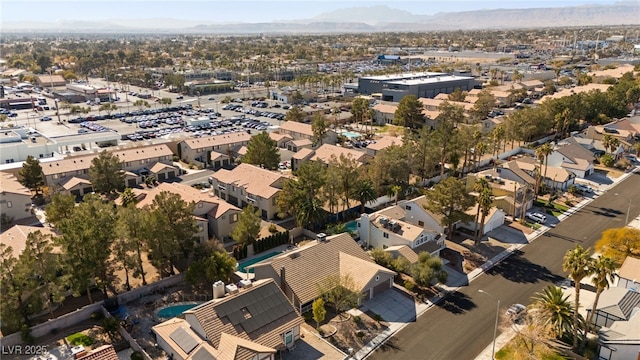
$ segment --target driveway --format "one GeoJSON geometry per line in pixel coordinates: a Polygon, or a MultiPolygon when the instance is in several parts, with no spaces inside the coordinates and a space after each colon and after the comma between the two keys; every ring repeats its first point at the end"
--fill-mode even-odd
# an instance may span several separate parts
{"type": "Polygon", "coordinates": [[[402,323],[413,322],[416,318],[416,304],[414,300],[394,288],[391,288],[369,300],[360,308],[360,311],[365,312],[370,311],[381,316],[385,321],[391,323],[395,322],[402,323]]]}

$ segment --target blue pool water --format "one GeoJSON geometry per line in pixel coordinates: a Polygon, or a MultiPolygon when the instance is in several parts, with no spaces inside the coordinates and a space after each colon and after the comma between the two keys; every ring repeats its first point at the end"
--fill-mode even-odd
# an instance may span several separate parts
{"type": "MultiPolygon", "coordinates": [[[[252,265],[264,260],[275,256],[281,254],[280,252],[271,252],[246,261],[241,263],[238,263],[238,271],[246,273],[245,268],[252,265]]],[[[251,268],[248,272],[252,273],[255,271],[251,268]]]]}
{"type": "Polygon", "coordinates": [[[351,139],[356,139],[361,137],[362,136],[361,134],[349,131],[343,131],[341,134],[351,139]]]}
{"type": "Polygon", "coordinates": [[[355,220],[348,222],[344,224],[345,230],[346,230],[351,233],[357,233],[358,231],[357,225],[357,221],[355,220]]]}
{"type": "Polygon", "coordinates": [[[182,304],[180,305],[176,305],[167,307],[162,309],[158,311],[158,317],[164,318],[167,319],[173,318],[181,314],[185,311],[190,309],[196,306],[198,304],[182,304]]]}

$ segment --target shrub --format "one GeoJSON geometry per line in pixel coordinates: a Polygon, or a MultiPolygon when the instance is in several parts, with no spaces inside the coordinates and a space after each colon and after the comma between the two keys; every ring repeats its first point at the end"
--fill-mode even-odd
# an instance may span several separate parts
{"type": "Polygon", "coordinates": [[[352,318],[354,322],[354,323],[359,324],[363,323],[362,322],[362,319],[358,316],[353,316],[352,318]]]}
{"type": "Polygon", "coordinates": [[[404,283],[404,287],[409,291],[414,291],[415,287],[415,284],[412,282],[408,280],[407,279],[404,283]]]}
{"type": "Polygon", "coordinates": [[[102,320],[104,318],[104,314],[103,313],[99,311],[96,311],[92,313],[90,317],[94,320],[102,320]]]}
{"type": "Polygon", "coordinates": [[[23,324],[21,328],[21,337],[22,341],[28,344],[32,344],[33,343],[35,339],[31,333],[31,328],[25,324],[23,324]]]}
{"type": "Polygon", "coordinates": [[[566,203],[564,204],[570,207],[573,207],[574,203],[570,200],[567,200],[563,203],[566,203]]]}
{"type": "Polygon", "coordinates": [[[93,344],[94,343],[94,339],[84,334],[80,333],[76,333],[67,337],[68,342],[75,346],[80,345],[85,346],[89,346],[93,344]]]}
{"type": "Polygon", "coordinates": [[[365,333],[361,331],[358,331],[356,334],[357,337],[359,338],[363,338],[365,335],[365,333]]]}
{"type": "Polygon", "coordinates": [[[136,351],[132,353],[130,357],[131,360],[143,360],[144,358],[142,354],[140,352],[136,351]]]}
{"type": "Polygon", "coordinates": [[[275,233],[277,232],[277,228],[275,224],[270,224],[268,228],[268,231],[271,233],[275,233]]]}
{"type": "Polygon", "coordinates": [[[608,167],[612,167],[614,164],[615,159],[609,154],[604,154],[604,155],[600,157],[600,163],[605,166],[608,167]]]}

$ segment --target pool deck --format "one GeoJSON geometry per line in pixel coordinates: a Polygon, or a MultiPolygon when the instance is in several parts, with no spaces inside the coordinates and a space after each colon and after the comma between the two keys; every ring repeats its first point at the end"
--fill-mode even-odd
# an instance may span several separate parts
{"type": "MultiPolygon", "coordinates": [[[[261,253],[255,254],[243,259],[238,262],[246,262],[264,255],[266,253],[277,252],[281,253],[286,252],[289,245],[291,244],[284,244],[268,250],[261,253]]],[[[236,271],[235,273],[239,278],[252,280],[256,277],[254,273],[247,273],[240,271],[236,271]]],[[[257,263],[270,259],[270,257],[259,262],[257,263]]],[[[274,255],[274,257],[276,256],[278,255],[274,255]]],[[[251,264],[254,265],[256,264],[251,264]]]]}

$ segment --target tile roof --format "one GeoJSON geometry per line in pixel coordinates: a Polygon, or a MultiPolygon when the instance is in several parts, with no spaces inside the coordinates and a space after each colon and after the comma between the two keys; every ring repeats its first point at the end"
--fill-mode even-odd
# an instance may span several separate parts
{"type": "Polygon", "coordinates": [[[61,186],[66,190],[70,190],[79,185],[91,185],[90,181],[86,179],[73,176],[62,183],[61,182],[61,186]]]}
{"type": "Polygon", "coordinates": [[[148,170],[152,173],[157,173],[163,171],[161,170],[170,169],[176,169],[176,167],[161,162],[157,162],[148,170]]]}
{"type": "Polygon", "coordinates": [[[366,157],[366,153],[355,150],[337,146],[328,144],[324,144],[315,150],[315,155],[310,159],[316,161],[321,161],[325,163],[329,163],[334,155],[338,159],[343,154],[346,158],[350,157],[358,162],[362,162],[366,157]]]}
{"type": "Polygon", "coordinates": [[[174,352],[182,358],[186,358],[198,344],[204,342],[191,328],[189,324],[184,319],[178,318],[174,318],[154,326],[152,329],[156,335],[164,340],[166,344],[168,344],[174,352]],[[185,351],[185,346],[188,344],[192,345],[195,342],[195,346],[185,351]],[[181,331],[179,336],[175,336],[177,335],[176,331],[181,331]]]}
{"type": "Polygon", "coordinates": [[[7,173],[0,173],[0,193],[10,193],[24,195],[31,197],[31,191],[20,183],[16,177],[11,174],[7,173]]]}
{"type": "Polygon", "coordinates": [[[0,243],[12,248],[12,255],[17,259],[24,250],[26,246],[27,238],[29,234],[34,232],[39,231],[46,236],[55,236],[56,234],[48,227],[40,227],[24,225],[15,225],[0,234],[0,243]]]}
{"type": "MultiPolygon", "coordinates": [[[[159,144],[148,146],[130,148],[108,151],[113,155],[119,158],[123,162],[130,162],[156,158],[163,156],[172,156],[173,153],[166,144],[159,144]]],[[[91,165],[91,161],[99,155],[97,154],[92,154],[80,156],[68,157],[61,160],[42,163],[41,165],[44,175],[49,175],[76,171],[79,170],[89,169],[91,165]]]]}
{"type": "Polygon", "coordinates": [[[227,145],[233,145],[240,144],[244,142],[248,142],[251,138],[251,135],[247,134],[247,133],[243,131],[239,132],[217,135],[206,137],[183,140],[183,143],[187,145],[190,149],[198,149],[218,146],[227,145]]]}
{"type": "Polygon", "coordinates": [[[397,109],[397,105],[392,105],[379,103],[375,105],[374,105],[373,109],[379,112],[389,114],[394,114],[397,109]]]}
{"type": "Polygon", "coordinates": [[[269,132],[269,137],[273,140],[277,142],[279,142],[284,139],[292,139],[292,137],[291,136],[287,134],[283,134],[272,132],[270,134],[269,132]]]}
{"type": "Polygon", "coordinates": [[[243,163],[231,170],[222,169],[216,172],[212,177],[219,182],[229,185],[233,185],[245,188],[248,193],[268,199],[276,194],[281,190],[271,185],[282,179],[287,177],[280,173],[264,169],[254,165],[243,163]]]}
{"type": "Polygon", "coordinates": [[[400,245],[396,246],[391,246],[384,249],[384,251],[391,253],[396,258],[399,256],[401,256],[408,260],[412,264],[418,262],[418,254],[412,249],[406,245],[400,245]]]}
{"type": "Polygon", "coordinates": [[[87,355],[80,357],[78,357],[77,360],[117,360],[119,359],[113,345],[104,345],[91,351],[87,355]]]}
{"type": "Polygon", "coordinates": [[[403,142],[402,138],[398,137],[390,136],[384,136],[380,138],[375,140],[376,142],[368,145],[366,148],[369,149],[376,151],[379,151],[385,148],[393,145],[402,146],[403,142]]]}
{"type": "Polygon", "coordinates": [[[303,160],[309,158],[316,153],[315,152],[315,151],[311,149],[307,148],[302,148],[292,156],[292,159],[303,160]]]}
{"type": "Polygon", "coordinates": [[[369,259],[365,260],[340,251],[339,256],[340,276],[348,276],[352,279],[357,290],[360,292],[366,288],[366,287],[378,273],[384,273],[392,275],[396,275],[397,273],[379,265],[369,259]]]}
{"type": "Polygon", "coordinates": [[[640,293],[624,288],[615,287],[604,290],[600,297],[597,310],[623,319],[629,319],[632,312],[635,307],[640,307],[640,293]]]}
{"type": "Polygon", "coordinates": [[[298,147],[312,145],[312,144],[311,140],[305,138],[305,139],[294,140],[290,141],[292,144],[298,147]]]}
{"type": "Polygon", "coordinates": [[[312,137],[313,133],[311,125],[299,122],[293,121],[285,121],[280,127],[281,132],[282,130],[300,134],[312,137]]]}
{"type": "Polygon", "coordinates": [[[253,356],[259,353],[276,353],[277,350],[271,347],[261,345],[255,342],[250,341],[237,336],[234,336],[226,333],[222,333],[220,339],[217,352],[218,356],[215,357],[216,360],[226,360],[224,359],[232,360],[246,358],[248,357],[253,358],[253,356]]]}
{"type": "MultiPolygon", "coordinates": [[[[302,324],[304,321],[293,306],[287,299],[278,286],[272,279],[256,281],[251,287],[243,289],[239,293],[213,300],[188,310],[184,314],[186,319],[195,318],[204,331],[208,339],[213,346],[220,349],[220,345],[226,346],[222,341],[223,334],[227,334],[257,343],[262,346],[275,349],[284,344],[281,336],[284,332],[302,324]]],[[[250,348],[246,342],[236,342],[237,345],[250,348]]]]}
{"type": "Polygon", "coordinates": [[[51,83],[56,84],[62,83],[66,83],[66,81],[62,75],[50,75],[46,74],[48,75],[37,75],[38,81],[44,86],[50,86],[51,83]]]}
{"type": "Polygon", "coordinates": [[[209,192],[203,192],[193,187],[176,183],[161,183],[156,187],[155,187],[146,193],[147,195],[135,205],[139,208],[143,207],[147,205],[151,205],[156,196],[160,193],[164,191],[180,195],[181,199],[188,203],[192,202],[196,204],[201,202],[215,205],[215,207],[208,212],[216,218],[218,218],[229,210],[241,211],[240,209],[209,192]]]}
{"type": "MultiPolygon", "coordinates": [[[[272,267],[276,274],[280,274],[281,267],[285,267],[285,280],[302,304],[309,302],[317,297],[318,285],[330,276],[343,275],[343,269],[354,269],[353,264],[364,265],[362,261],[375,264],[368,254],[358,245],[347,232],[327,238],[326,242],[316,242],[297,250],[275,257],[256,265],[256,267],[263,266],[272,267]],[[350,257],[341,257],[341,253],[348,255],[350,257]],[[363,260],[357,262],[353,259],[363,260]]],[[[371,280],[357,272],[351,276],[358,283],[371,280]],[[362,276],[364,280],[356,279],[362,276]]]]}
{"type": "Polygon", "coordinates": [[[466,102],[462,102],[446,100],[440,100],[428,98],[419,98],[418,100],[426,107],[433,107],[437,108],[446,101],[447,102],[451,105],[455,105],[463,107],[466,111],[473,109],[474,105],[466,102]]]}
{"type": "Polygon", "coordinates": [[[627,256],[622,265],[618,271],[618,277],[631,280],[640,281],[640,259],[635,257],[627,256]]]}
{"type": "Polygon", "coordinates": [[[502,168],[511,170],[512,172],[524,182],[532,185],[535,184],[535,179],[527,173],[520,168],[516,160],[512,160],[502,164],[499,166],[502,168]]]}
{"type": "Polygon", "coordinates": [[[511,161],[515,161],[517,167],[528,172],[533,172],[536,166],[540,167],[541,174],[543,177],[546,171],[546,178],[552,180],[560,182],[564,182],[572,177],[572,173],[561,167],[550,166],[546,169],[544,164],[540,165],[538,161],[530,157],[521,157],[511,161]]]}

